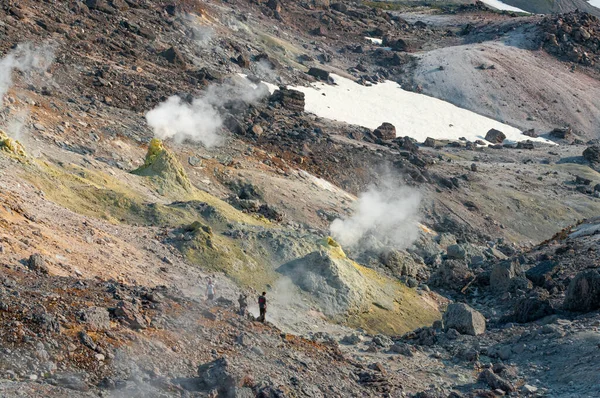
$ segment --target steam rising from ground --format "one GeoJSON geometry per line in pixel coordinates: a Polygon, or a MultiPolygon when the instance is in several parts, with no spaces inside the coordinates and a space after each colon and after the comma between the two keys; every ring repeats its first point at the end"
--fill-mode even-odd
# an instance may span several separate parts
{"type": "Polygon", "coordinates": [[[256,86],[243,79],[230,79],[227,83],[210,85],[200,97],[188,102],[177,96],[171,97],[146,114],[147,122],[154,132],[155,136],[162,139],[173,138],[178,142],[188,139],[189,140],[203,143],[206,147],[211,147],[221,143],[223,138],[220,133],[223,122],[222,113],[228,108],[234,108],[239,105],[252,104],[269,94],[268,88],[263,85],[256,86]]]}
{"type": "Polygon", "coordinates": [[[34,73],[42,73],[47,70],[54,60],[54,50],[52,46],[46,44],[37,46],[28,43],[24,44],[20,44],[13,50],[8,53],[5,57],[0,60],[0,101],[13,84],[13,71],[17,70],[23,73],[27,77],[34,73]]]}
{"type": "Polygon", "coordinates": [[[379,187],[372,186],[365,192],[360,195],[355,203],[354,213],[348,218],[334,220],[330,227],[330,233],[343,246],[355,249],[376,250],[392,247],[398,249],[402,249],[411,245],[419,236],[418,218],[421,195],[416,189],[386,181],[379,187]]]}
{"type": "Polygon", "coordinates": [[[23,143],[25,137],[26,129],[26,125],[29,118],[29,114],[28,110],[21,110],[12,117],[8,122],[5,127],[5,132],[11,137],[23,143]]]}

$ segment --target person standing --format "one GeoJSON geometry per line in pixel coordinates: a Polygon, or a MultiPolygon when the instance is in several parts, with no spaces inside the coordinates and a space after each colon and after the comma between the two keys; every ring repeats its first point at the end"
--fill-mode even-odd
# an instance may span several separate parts
{"type": "Polygon", "coordinates": [[[208,301],[212,301],[214,299],[215,293],[215,287],[213,282],[211,278],[208,278],[206,296],[207,294],[207,299],[208,301]]]}
{"type": "Polygon", "coordinates": [[[262,296],[259,296],[258,301],[260,313],[258,320],[264,323],[265,321],[267,306],[266,292],[262,292],[262,296]]]}

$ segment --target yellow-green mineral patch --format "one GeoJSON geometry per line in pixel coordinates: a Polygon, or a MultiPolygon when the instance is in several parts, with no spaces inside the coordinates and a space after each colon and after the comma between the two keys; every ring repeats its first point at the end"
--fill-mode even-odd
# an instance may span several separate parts
{"type": "Polygon", "coordinates": [[[9,154],[17,157],[22,158],[26,157],[26,153],[23,145],[18,141],[11,138],[4,132],[0,130],[0,150],[9,154]]]}

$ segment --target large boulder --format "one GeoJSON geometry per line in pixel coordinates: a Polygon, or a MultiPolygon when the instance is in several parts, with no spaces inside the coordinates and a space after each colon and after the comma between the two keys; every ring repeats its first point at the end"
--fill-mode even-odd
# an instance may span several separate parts
{"type": "Polygon", "coordinates": [[[600,163],[600,146],[596,145],[594,145],[585,149],[583,153],[583,157],[587,160],[592,163],[600,163]]]}
{"type": "Polygon", "coordinates": [[[116,10],[110,6],[108,2],[105,0],[86,0],[85,5],[90,9],[96,10],[110,14],[114,14],[116,10]]]}
{"type": "Polygon", "coordinates": [[[330,73],[327,71],[323,69],[315,67],[311,67],[308,72],[309,75],[314,77],[319,80],[324,81],[329,81],[330,77],[330,73]]]}
{"type": "Polygon", "coordinates": [[[47,274],[48,272],[48,266],[47,268],[45,257],[38,253],[35,253],[30,256],[26,264],[28,268],[35,272],[47,274]]]}
{"type": "Polygon", "coordinates": [[[396,250],[391,250],[383,253],[380,256],[380,261],[392,271],[397,276],[403,276],[416,277],[420,271],[423,271],[423,264],[417,263],[409,253],[396,250]]]}
{"type": "Polygon", "coordinates": [[[535,297],[530,297],[519,300],[515,306],[514,313],[509,318],[511,321],[519,323],[529,323],[553,314],[554,310],[550,304],[549,300],[535,297]]]}
{"type": "Polygon", "coordinates": [[[554,276],[560,269],[559,262],[552,260],[545,260],[538,263],[538,264],[526,271],[526,277],[536,286],[549,288],[549,287],[553,282],[554,276]]]}
{"type": "Polygon", "coordinates": [[[580,312],[588,312],[600,308],[600,272],[597,270],[587,270],[576,275],[570,283],[566,295],[564,302],[564,308],[568,310],[580,312]]]}
{"type": "Polygon", "coordinates": [[[166,59],[169,63],[177,65],[185,65],[187,62],[185,58],[182,53],[178,49],[174,47],[170,47],[160,53],[161,56],[166,59]]]}
{"type": "Polygon", "coordinates": [[[462,334],[466,334],[476,336],[484,333],[486,329],[486,321],[483,315],[469,306],[463,303],[455,303],[449,305],[447,310],[443,316],[443,322],[445,330],[455,329],[462,334]]]}
{"type": "Polygon", "coordinates": [[[203,364],[198,367],[198,374],[200,387],[204,390],[210,390],[216,388],[218,389],[219,394],[225,394],[222,396],[228,396],[228,393],[231,388],[235,387],[236,381],[231,371],[231,366],[229,362],[226,358],[219,358],[211,362],[203,364]]]}
{"type": "Polygon", "coordinates": [[[435,273],[431,276],[429,284],[439,287],[456,291],[460,291],[462,289],[473,279],[474,275],[472,271],[467,265],[466,261],[454,260],[445,260],[435,273]]]}
{"type": "Polygon", "coordinates": [[[385,35],[382,42],[383,46],[390,47],[394,51],[404,52],[408,52],[412,51],[415,47],[415,43],[404,39],[392,36],[385,35]]]}
{"type": "Polygon", "coordinates": [[[520,278],[523,273],[520,264],[514,261],[504,261],[495,265],[492,270],[490,276],[490,288],[496,292],[504,292],[510,290],[513,285],[513,280],[516,278],[520,278]]]}
{"type": "Polygon", "coordinates": [[[339,12],[346,13],[348,10],[348,6],[344,3],[339,2],[331,4],[331,9],[332,9],[339,12]]]}
{"type": "Polygon", "coordinates": [[[485,140],[495,144],[499,144],[503,142],[506,138],[506,135],[502,132],[498,130],[494,129],[490,129],[487,133],[485,137],[485,140]]]}
{"type": "Polygon", "coordinates": [[[382,140],[392,140],[396,138],[396,130],[395,126],[390,123],[386,122],[384,122],[378,128],[374,130],[373,134],[378,138],[382,140]]]}
{"type": "Polygon", "coordinates": [[[463,260],[466,256],[466,252],[465,248],[461,245],[457,244],[454,244],[447,247],[447,257],[451,259],[459,260],[463,260]]]}

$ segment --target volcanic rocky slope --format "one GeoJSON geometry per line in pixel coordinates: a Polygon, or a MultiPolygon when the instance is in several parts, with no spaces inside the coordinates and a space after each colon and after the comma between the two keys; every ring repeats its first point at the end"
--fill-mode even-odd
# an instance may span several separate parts
{"type": "Polygon", "coordinates": [[[600,292],[598,248],[600,179],[598,137],[597,18],[579,12],[558,16],[524,16],[492,11],[480,3],[444,7],[327,1],[92,1],[4,2],[0,14],[2,63],[15,80],[0,79],[8,88],[0,113],[4,132],[0,133],[0,396],[220,396],[224,397],[369,396],[597,396],[600,292]],[[320,118],[304,112],[304,95],[282,86],[334,80],[332,72],[368,86],[386,79],[522,128],[528,136],[545,135],[559,145],[526,141],[508,145],[499,133],[484,131],[495,143],[444,140],[435,136],[420,144],[403,134],[403,126],[382,125],[377,131],[320,118]],[[357,196],[372,186],[385,186],[390,178],[419,191],[422,198],[417,241],[408,246],[343,247],[328,235],[331,221],[351,215],[357,196]],[[209,148],[189,140],[158,140],[142,116],[175,93],[186,102],[209,97],[224,126],[218,130],[220,145],[209,148]],[[54,61],[46,68],[10,68],[15,52],[54,61]],[[265,289],[269,300],[268,323],[255,323],[255,296],[265,289]],[[203,289],[207,275],[216,280],[217,300],[206,303],[203,289]],[[249,294],[250,317],[236,314],[239,293],[249,294]],[[283,87],[270,96],[261,81],[283,87]],[[541,70],[560,75],[554,84],[541,70]],[[381,46],[364,36],[381,39],[381,46]]]}

